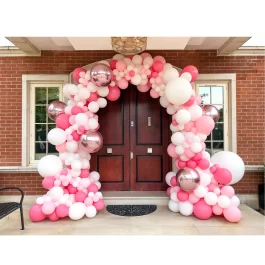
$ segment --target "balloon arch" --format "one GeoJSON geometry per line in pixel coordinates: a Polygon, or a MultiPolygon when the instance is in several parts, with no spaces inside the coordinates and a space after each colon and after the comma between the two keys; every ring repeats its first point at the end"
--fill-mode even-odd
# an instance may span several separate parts
{"type": "Polygon", "coordinates": [[[205,150],[206,146],[204,142],[213,129],[220,116],[218,109],[211,105],[201,106],[202,98],[195,92],[193,82],[198,78],[198,69],[193,66],[188,66],[181,70],[171,65],[161,56],[153,57],[147,53],[140,54],[126,57],[118,53],[111,59],[98,62],[89,66],[89,69],[77,68],[72,74],[75,83],[66,84],[63,89],[64,96],[69,99],[67,104],[59,101],[52,102],[47,109],[49,118],[56,122],[56,127],[49,132],[47,138],[50,143],[56,146],[59,156],[47,155],[40,160],[38,166],[38,172],[43,177],[42,186],[49,191],[45,195],[38,197],[29,212],[30,219],[34,222],[42,221],[47,218],[54,222],[68,216],[73,220],[78,220],[86,216],[92,218],[105,207],[102,193],[99,191],[101,187],[99,173],[95,171],[90,172],[90,154],[98,151],[103,146],[103,139],[98,130],[100,126],[96,114],[100,108],[106,107],[108,101],[116,101],[120,96],[120,89],[127,89],[130,83],[136,86],[141,93],[150,93],[151,98],[158,98],[162,107],[166,108],[168,114],[173,116],[170,128],[172,132],[171,143],[166,150],[173,159],[178,172],[169,172],[165,177],[166,182],[169,186],[167,192],[169,199],[168,207],[173,212],[179,212],[183,215],[188,216],[192,215],[203,220],[208,219],[213,215],[222,215],[230,222],[238,222],[241,218],[239,207],[240,202],[231,184],[234,184],[241,180],[244,174],[244,164],[242,160],[237,154],[226,151],[218,152],[211,157],[205,150]]]}

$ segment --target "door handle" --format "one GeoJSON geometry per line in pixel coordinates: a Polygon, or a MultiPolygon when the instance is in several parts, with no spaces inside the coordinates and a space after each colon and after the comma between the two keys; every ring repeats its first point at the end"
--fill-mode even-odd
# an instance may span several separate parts
{"type": "Polygon", "coordinates": [[[130,152],[130,160],[134,159],[133,158],[133,152],[130,152]]]}
{"type": "Polygon", "coordinates": [[[151,117],[148,117],[148,127],[151,127],[151,117]]]}

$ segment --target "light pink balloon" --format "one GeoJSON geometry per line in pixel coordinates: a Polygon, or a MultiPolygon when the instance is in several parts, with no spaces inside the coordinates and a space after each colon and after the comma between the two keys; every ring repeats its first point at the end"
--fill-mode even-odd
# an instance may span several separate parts
{"type": "Polygon", "coordinates": [[[45,177],[42,182],[42,186],[46,189],[51,189],[54,185],[55,178],[51,176],[49,177],[45,177]]]}
{"type": "Polygon", "coordinates": [[[193,129],[195,125],[196,124],[192,121],[189,122],[184,125],[184,130],[187,132],[191,131],[192,127],[193,129]]]}
{"type": "Polygon", "coordinates": [[[104,202],[105,201],[101,199],[97,202],[94,202],[93,205],[97,210],[98,211],[103,210],[105,205],[104,202]]]}
{"type": "Polygon", "coordinates": [[[55,206],[53,202],[45,202],[42,206],[42,210],[43,214],[49,215],[53,213],[55,209],[55,206]]]}
{"type": "Polygon", "coordinates": [[[138,85],[137,88],[140,92],[147,92],[150,88],[147,84],[145,85],[138,85]]]}
{"type": "Polygon", "coordinates": [[[150,92],[150,96],[153,98],[158,98],[160,96],[158,92],[157,92],[153,89],[151,89],[150,92]]]}
{"type": "Polygon", "coordinates": [[[229,186],[224,186],[221,190],[221,194],[224,195],[225,195],[231,199],[235,194],[235,191],[233,187],[229,186]]]}
{"type": "Polygon", "coordinates": [[[91,197],[87,197],[84,202],[85,205],[88,206],[92,205],[93,203],[93,199],[91,197]]]}
{"type": "Polygon", "coordinates": [[[139,55],[141,56],[143,60],[148,57],[153,57],[148,53],[145,52],[139,55]]]}
{"type": "Polygon", "coordinates": [[[223,212],[225,219],[229,221],[229,222],[236,223],[240,221],[241,217],[241,212],[239,208],[235,206],[230,206],[230,207],[223,210],[223,212]]]}
{"type": "Polygon", "coordinates": [[[153,59],[154,62],[159,61],[163,63],[164,65],[166,62],[166,61],[164,57],[160,56],[155,56],[153,59]]]}
{"type": "Polygon", "coordinates": [[[221,215],[223,213],[223,209],[217,204],[213,206],[212,209],[214,214],[217,215],[221,215]]]}
{"type": "Polygon", "coordinates": [[[68,151],[66,149],[66,143],[64,143],[60,145],[56,145],[56,150],[61,153],[68,151]]]}
{"type": "Polygon", "coordinates": [[[200,105],[202,101],[202,99],[200,95],[196,94],[194,98],[197,104],[200,105]]]}
{"type": "Polygon", "coordinates": [[[189,202],[193,204],[197,203],[197,202],[201,199],[197,197],[194,193],[195,192],[191,192],[190,194],[189,192],[189,202]]]}
{"type": "Polygon", "coordinates": [[[195,154],[196,153],[194,153],[189,149],[191,148],[185,148],[184,154],[189,158],[193,157],[195,154]]]}
{"type": "Polygon", "coordinates": [[[127,67],[126,63],[122,60],[118,60],[116,63],[116,69],[121,72],[123,72],[126,68],[127,67]]]}
{"type": "Polygon", "coordinates": [[[122,78],[122,79],[118,81],[118,85],[120,89],[126,89],[127,88],[129,84],[127,80],[124,78],[122,78]]]}
{"type": "Polygon", "coordinates": [[[209,135],[214,128],[215,126],[215,124],[212,118],[207,116],[203,116],[199,118],[196,122],[196,128],[199,133],[209,135]]]}
{"type": "Polygon", "coordinates": [[[167,150],[169,156],[173,158],[177,158],[178,156],[175,151],[176,146],[175,145],[171,143],[168,147],[167,150]]]}

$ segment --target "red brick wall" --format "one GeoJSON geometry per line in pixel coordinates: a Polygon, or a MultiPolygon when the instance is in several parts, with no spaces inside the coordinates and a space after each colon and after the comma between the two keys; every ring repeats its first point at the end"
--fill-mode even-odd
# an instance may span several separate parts
{"type": "MultiPolygon", "coordinates": [[[[228,57],[216,56],[216,51],[167,51],[163,50],[150,52],[153,56],[158,55],[163,55],[168,62],[181,68],[191,64],[198,68],[200,73],[237,73],[237,147],[238,153],[247,165],[260,165],[264,163],[265,151],[265,83],[264,79],[265,75],[265,56],[253,56],[247,57],[243,56],[233,57],[228,57]]],[[[0,166],[17,166],[21,164],[21,145],[22,113],[22,74],[68,74],[76,68],[100,60],[111,58],[115,53],[108,51],[80,51],[72,52],[50,51],[44,51],[40,57],[0,57],[0,166]]],[[[41,177],[35,174],[0,174],[0,187],[13,184],[20,186],[29,194],[37,195],[43,193],[41,186],[41,177]]],[[[257,183],[264,183],[263,173],[253,173],[246,173],[242,181],[234,186],[238,193],[250,193],[257,192],[257,183]]]]}

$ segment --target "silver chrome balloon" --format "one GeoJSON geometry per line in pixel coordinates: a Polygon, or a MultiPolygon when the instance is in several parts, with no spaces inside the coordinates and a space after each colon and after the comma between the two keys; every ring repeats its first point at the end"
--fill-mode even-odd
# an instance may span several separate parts
{"type": "Polygon", "coordinates": [[[93,66],[90,71],[91,80],[96,86],[100,87],[104,86],[108,86],[111,82],[112,76],[112,72],[109,66],[105,64],[101,63],[98,63],[93,66]]]}
{"type": "Polygon", "coordinates": [[[197,170],[189,168],[183,168],[178,171],[176,175],[177,182],[180,188],[185,191],[192,191],[198,187],[200,182],[200,176],[197,170]]]}
{"type": "Polygon", "coordinates": [[[86,133],[81,135],[80,141],[80,145],[83,150],[89,153],[94,153],[98,151],[102,148],[103,144],[103,139],[101,134],[97,131],[89,131],[86,133]]]}
{"type": "Polygon", "coordinates": [[[48,116],[51,120],[56,121],[56,119],[60,114],[64,114],[65,113],[64,111],[66,106],[67,106],[64,102],[58,101],[54,101],[52,102],[48,105],[47,110],[48,116]]]}
{"type": "Polygon", "coordinates": [[[220,113],[218,109],[215,106],[211,105],[204,105],[202,108],[203,114],[204,116],[208,116],[212,118],[213,119],[215,123],[219,121],[220,117],[220,113]]]}

